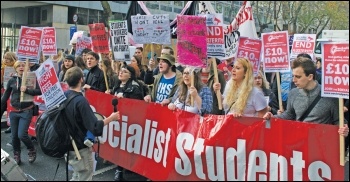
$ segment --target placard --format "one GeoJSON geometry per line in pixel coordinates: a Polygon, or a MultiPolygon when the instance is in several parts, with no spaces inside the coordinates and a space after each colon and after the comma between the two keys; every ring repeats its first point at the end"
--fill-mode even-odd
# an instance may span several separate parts
{"type": "Polygon", "coordinates": [[[57,50],[56,35],[56,31],[54,27],[43,27],[42,47],[42,51],[43,55],[57,55],[57,50]]]}
{"type": "Polygon", "coordinates": [[[131,16],[131,19],[133,36],[135,43],[140,44],[148,44],[152,43],[161,44],[171,44],[170,28],[169,15],[167,14],[156,14],[152,15],[141,15],[131,16]]]}
{"type": "Polygon", "coordinates": [[[128,33],[127,20],[123,21],[110,21],[110,32],[111,44],[114,56],[114,59],[120,61],[128,61],[131,59],[129,45],[128,33]]]}
{"type": "Polygon", "coordinates": [[[181,15],[177,15],[177,36],[178,40],[177,44],[178,56],[178,62],[183,65],[191,66],[196,67],[206,67],[207,63],[207,45],[206,40],[207,34],[207,30],[205,17],[195,16],[181,15]]]}
{"type": "Polygon", "coordinates": [[[322,89],[321,96],[325,97],[329,97],[342,98],[349,99],[349,42],[325,42],[321,44],[322,52],[322,85],[321,83],[322,89]]]}
{"type": "Polygon", "coordinates": [[[267,72],[285,72],[290,71],[289,50],[288,32],[286,31],[281,31],[279,32],[262,33],[262,37],[263,53],[264,71],[267,72]]]}

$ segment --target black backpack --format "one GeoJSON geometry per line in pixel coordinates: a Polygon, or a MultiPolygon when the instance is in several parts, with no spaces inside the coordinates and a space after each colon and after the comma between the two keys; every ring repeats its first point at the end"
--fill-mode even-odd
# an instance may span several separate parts
{"type": "Polygon", "coordinates": [[[63,158],[64,154],[68,152],[72,144],[70,137],[71,136],[74,138],[71,131],[73,131],[71,124],[76,122],[74,121],[70,121],[66,115],[65,110],[66,107],[72,99],[81,94],[74,92],[68,96],[68,98],[59,105],[53,107],[45,111],[42,115],[38,117],[36,125],[36,135],[38,143],[43,153],[49,156],[57,158],[63,158]]]}

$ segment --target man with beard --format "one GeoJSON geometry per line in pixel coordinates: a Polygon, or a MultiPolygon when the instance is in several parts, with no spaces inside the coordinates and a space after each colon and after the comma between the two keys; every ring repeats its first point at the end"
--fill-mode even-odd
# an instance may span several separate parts
{"type": "Polygon", "coordinates": [[[106,90],[106,85],[105,83],[103,71],[100,69],[98,65],[99,61],[99,55],[96,53],[91,51],[86,54],[86,60],[87,60],[86,64],[89,70],[89,71],[86,77],[85,84],[83,87],[85,89],[90,89],[102,92],[105,92],[106,90]]]}
{"type": "Polygon", "coordinates": [[[178,86],[180,80],[181,80],[182,76],[181,72],[176,69],[175,64],[175,57],[169,54],[163,54],[162,56],[158,58],[159,66],[158,64],[160,74],[159,74],[154,77],[153,88],[151,94],[144,97],[145,102],[154,102],[162,104],[160,105],[165,105],[169,104],[178,86]]]}

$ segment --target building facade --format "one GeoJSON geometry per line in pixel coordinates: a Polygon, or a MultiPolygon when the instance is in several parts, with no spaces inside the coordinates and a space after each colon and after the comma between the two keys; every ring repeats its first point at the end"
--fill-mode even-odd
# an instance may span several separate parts
{"type": "MultiPolygon", "coordinates": [[[[78,31],[88,31],[88,24],[102,22],[102,15],[103,9],[100,1],[1,1],[1,42],[2,54],[6,46],[10,46],[10,51],[16,51],[20,26],[43,27],[47,26],[56,28],[57,47],[62,49],[69,48],[70,34],[70,27],[77,26],[78,31]],[[77,22],[72,21],[75,14],[78,16],[77,22]]],[[[145,1],[146,6],[152,14],[169,14],[170,20],[173,20],[181,11],[188,1],[145,1]]],[[[243,1],[213,1],[211,2],[217,13],[223,13],[224,17],[224,23],[229,24],[237,13],[243,1]]],[[[109,4],[113,13],[111,20],[121,20],[125,19],[128,10],[131,2],[129,1],[109,1],[109,4]]]]}

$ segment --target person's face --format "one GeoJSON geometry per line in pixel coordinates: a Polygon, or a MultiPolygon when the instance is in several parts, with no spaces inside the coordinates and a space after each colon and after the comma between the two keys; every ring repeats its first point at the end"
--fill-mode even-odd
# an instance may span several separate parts
{"type": "Polygon", "coordinates": [[[83,59],[86,64],[87,58],[87,54],[85,53],[83,53],[82,56],[83,59]]]}
{"type": "Polygon", "coordinates": [[[140,56],[142,56],[142,54],[141,50],[137,49],[135,51],[135,55],[140,56]]]}
{"type": "Polygon", "coordinates": [[[4,63],[6,64],[10,64],[11,63],[11,59],[9,55],[5,55],[4,58],[4,63]]]}
{"type": "Polygon", "coordinates": [[[321,62],[319,61],[317,61],[316,64],[317,69],[320,69],[321,67],[321,62]]]}
{"type": "Polygon", "coordinates": [[[185,68],[183,72],[183,83],[184,81],[185,85],[190,86],[191,84],[191,78],[190,80],[191,75],[190,72],[191,74],[191,69],[189,68],[185,68]]]}
{"type": "Polygon", "coordinates": [[[293,72],[293,81],[297,88],[298,87],[300,89],[305,89],[309,84],[309,83],[313,81],[313,74],[311,74],[308,76],[306,76],[304,71],[302,67],[296,67],[298,68],[294,68],[292,72],[293,72]]]}
{"type": "Polygon", "coordinates": [[[258,88],[262,88],[262,86],[263,78],[261,74],[259,73],[258,75],[254,77],[254,82],[255,86],[260,87],[258,88]]]}
{"type": "Polygon", "coordinates": [[[159,72],[163,74],[165,74],[169,72],[170,68],[170,67],[166,61],[167,60],[160,59],[159,64],[159,72]]]}
{"type": "Polygon", "coordinates": [[[64,65],[66,69],[71,68],[73,65],[73,61],[68,59],[65,59],[64,61],[64,65]]]}
{"type": "Polygon", "coordinates": [[[126,81],[130,79],[131,78],[131,74],[126,68],[122,68],[119,72],[118,79],[121,81],[126,81]]]}
{"type": "Polygon", "coordinates": [[[95,60],[97,59],[93,56],[88,54],[86,56],[87,62],[86,60],[87,66],[88,68],[92,68],[98,64],[98,60],[95,60]]]}
{"type": "Polygon", "coordinates": [[[137,61],[134,56],[133,58],[132,56],[131,61],[131,63],[137,65],[138,65],[137,61]]]}
{"type": "Polygon", "coordinates": [[[235,62],[235,63],[232,70],[232,79],[236,81],[241,81],[243,80],[245,76],[245,72],[244,68],[242,64],[238,62],[235,62]]]}
{"type": "Polygon", "coordinates": [[[72,46],[75,51],[76,48],[76,43],[72,43],[72,46]]]}
{"type": "Polygon", "coordinates": [[[17,74],[22,75],[24,71],[25,65],[24,61],[22,64],[22,61],[16,69],[17,74]]]}

